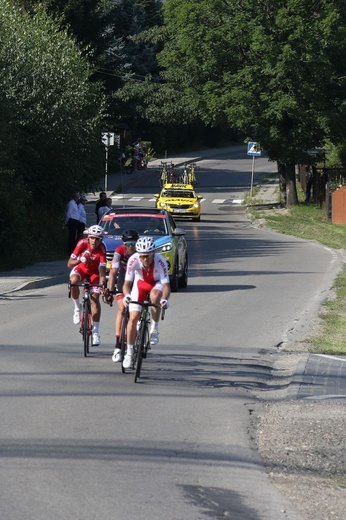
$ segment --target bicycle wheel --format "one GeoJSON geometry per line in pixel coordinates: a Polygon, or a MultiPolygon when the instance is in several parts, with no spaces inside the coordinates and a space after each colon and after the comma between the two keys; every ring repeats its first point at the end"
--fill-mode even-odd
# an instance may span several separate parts
{"type": "MultiPolygon", "coordinates": [[[[134,382],[136,383],[138,378],[140,378],[142,362],[146,344],[145,343],[147,331],[147,325],[145,320],[144,319],[141,323],[140,328],[137,335],[138,341],[137,347],[136,362],[136,368],[134,382]]],[[[136,342],[137,344],[137,339],[136,342]]]]}
{"type": "Polygon", "coordinates": [[[91,313],[90,304],[91,303],[87,302],[84,307],[83,312],[83,324],[82,329],[84,348],[84,357],[86,357],[89,353],[90,341],[92,329],[91,324],[91,313]]]}
{"type": "Polygon", "coordinates": [[[121,330],[120,341],[121,357],[121,361],[122,373],[126,373],[126,369],[123,366],[123,360],[125,356],[125,354],[127,343],[127,329],[128,315],[127,311],[124,311],[122,318],[121,330]]]}

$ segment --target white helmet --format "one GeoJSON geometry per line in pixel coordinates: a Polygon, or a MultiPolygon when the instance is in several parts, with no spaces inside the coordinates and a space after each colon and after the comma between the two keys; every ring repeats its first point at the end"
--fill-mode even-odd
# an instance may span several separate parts
{"type": "Polygon", "coordinates": [[[89,228],[87,232],[89,238],[90,237],[103,238],[104,234],[104,231],[102,227],[98,225],[94,225],[90,227],[89,228]]]}
{"type": "Polygon", "coordinates": [[[137,242],[136,245],[136,251],[139,253],[150,253],[154,252],[156,248],[154,239],[151,237],[140,237],[137,242]]]}

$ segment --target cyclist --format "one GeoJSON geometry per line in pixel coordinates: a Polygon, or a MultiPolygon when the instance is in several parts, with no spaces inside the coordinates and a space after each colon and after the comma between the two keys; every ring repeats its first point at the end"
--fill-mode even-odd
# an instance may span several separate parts
{"type": "MultiPolygon", "coordinates": [[[[89,277],[91,283],[100,284],[106,284],[106,247],[102,242],[104,234],[103,229],[97,225],[92,225],[87,231],[87,237],[80,240],[73,251],[68,261],[68,267],[72,269],[70,275],[70,280],[71,284],[77,284],[89,277]]],[[[101,308],[99,300],[100,287],[91,287],[90,297],[91,299],[91,310],[93,323],[92,340],[93,347],[101,344],[99,328],[101,313],[101,308]]],[[[80,307],[79,296],[80,292],[78,286],[71,286],[71,295],[74,303],[73,324],[80,324],[80,307]]]]}
{"type": "MultiPolygon", "coordinates": [[[[113,362],[120,362],[121,358],[121,349],[119,348],[120,340],[122,315],[124,308],[123,300],[124,296],[123,291],[123,287],[126,269],[129,258],[136,252],[136,243],[139,237],[138,232],[134,230],[126,230],[122,235],[123,244],[120,245],[115,249],[108,280],[108,291],[113,291],[116,283],[117,287],[117,293],[116,297],[117,301],[117,312],[115,322],[115,331],[116,341],[114,351],[112,358],[113,362]]],[[[106,301],[111,302],[113,299],[106,294],[106,301]]]]}
{"type": "Polygon", "coordinates": [[[132,255],[128,262],[123,289],[125,296],[123,299],[124,306],[129,306],[129,319],[127,331],[127,351],[123,363],[124,368],[131,368],[133,359],[133,346],[135,341],[137,330],[137,324],[141,311],[141,305],[131,303],[131,300],[142,301],[146,300],[149,291],[151,303],[161,304],[161,308],[151,307],[150,345],[154,345],[158,343],[158,325],[162,308],[168,308],[168,300],[171,292],[168,271],[168,267],[165,259],[161,254],[155,253],[155,240],[151,237],[140,237],[136,244],[136,253],[132,255]]]}

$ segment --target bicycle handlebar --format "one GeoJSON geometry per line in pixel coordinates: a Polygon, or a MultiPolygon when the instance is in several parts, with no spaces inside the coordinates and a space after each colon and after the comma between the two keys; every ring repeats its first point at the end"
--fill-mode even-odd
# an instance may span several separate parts
{"type": "Polygon", "coordinates": [[[74,284],[69,281],[68,286],[68,296],[70,299],[71,295],[71,287],[85,287],[83,288],[90,287],[100,287],[104,289],[105,289],[105,284],[99,284],[93,283],[89,281],[86,281],[78,283],[74,283],[74,284]]]}
{"type": "MultiPolygon", "coordinates": [[[[147,301],[138,301],[130,300],[129,303],[139,304],[140,305],[144,307],[149,307],[162,308],[161,304],[156,304],[146,300],[147,301]]],[[[165,309],[166,308],[162,309],[161,318],[163,321],[165,314],[165,309]]]]}
{"type": "Polygon", "coordinates": [[[69,284],[70,287],[90,286],[95,287],[104,287],[104,285],[102,284],[97,284],[89,282],[80,282],[82,283],[74,284],[69,284]]]}

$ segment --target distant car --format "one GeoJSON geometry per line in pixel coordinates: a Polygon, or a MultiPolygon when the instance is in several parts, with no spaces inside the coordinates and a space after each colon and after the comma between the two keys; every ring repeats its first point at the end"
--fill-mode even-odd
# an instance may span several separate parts
{"type": "Polygon", "coordinates": [[[162,254],[165,258],[168,264],[171,287],[172,292],[176,292],[180,288],[186,288],[188,283],[188,256],[187,243],[185,237],[185,232],[182,228],[178,227],[170,214],[164,210],[145,208],[124,208],[120,209],[112,209],[103,216],[99,224],[105,230],[104,242],[107,249],[107,272],[109,269],[115,248],[122,243],[121,234],[126,230],[136,230],[140,236],[153,236],[157,247],[156,251],[162,254]]]}
{"type": "Polygon", "coordinates": [[[201,201],[202,197],[201,195],[197,195],[192,185],[186,184],[179,184],[176,183],[172,184],[165,184],[160,193],[154,195],[156,199],[156,208],[160,209],[164,209],[177,218],[190,218],[194,221],[200,221],[201,215],[201,201]]]}

